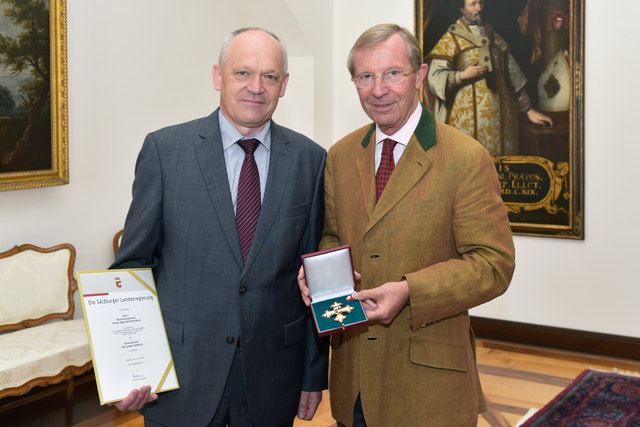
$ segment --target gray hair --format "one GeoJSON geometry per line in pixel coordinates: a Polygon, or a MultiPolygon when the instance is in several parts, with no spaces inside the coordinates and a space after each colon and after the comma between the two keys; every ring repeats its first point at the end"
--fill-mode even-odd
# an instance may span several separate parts
{"type": "Polygon", "coordinates": [[[364,48],[373,47],[387,40],[388,38],[397,33],[405,40],[407,47],[407,56],[414,70],[417,71],[422,64],[422,52],[418,41],[412,33],[405,28],[395,24],[380,24],[366,30],[357,40],[351,49],[348,56],[347,66],[352,78],[355,74],[354,65],[354,52],[364,48]]]}
{"type": "Polygon", "coordinates": [[[257,27],[243,27],[232,32],[226,36],[223,40],[219,55],[218,61],[218,65],[223,66],[226,60],[229,46],[232,40],[238,35],[247,31],[260,31],[267,34],[279,43],[282,49],[283,55],[283,62],[284,74],[286,74],[288,69],[287,49],[284,43],[277,35],[270,31],[257,27]]]}

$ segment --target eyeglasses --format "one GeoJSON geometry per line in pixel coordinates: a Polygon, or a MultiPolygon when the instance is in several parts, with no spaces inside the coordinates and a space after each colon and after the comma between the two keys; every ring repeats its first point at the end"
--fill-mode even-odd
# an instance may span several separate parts
{"type": "Polygon", "coordinates": [[[390,70],[381,75],[378,76],[372,73],[365,73],[352,77],[351,80],[353,81],[357,88],[368,88],[374,85],[376,79],[380,77],[384,83],[391,84],[397,84],[401,82],[405,76],[412,74],[415,71],[413,70],[407,72],[398,70],[390,70]]]}
{"type": "MultiPolygon", "coordinates": [[[[277,74],[263,74],[260,75],[262,83],[266,86],[274,86],[278,84],[283,79],[277,74]]],[[[241,82],[246,82],[253,78],[254,74],[247,71],[239,71],[234,73],[235,79],[241,82]]]]}

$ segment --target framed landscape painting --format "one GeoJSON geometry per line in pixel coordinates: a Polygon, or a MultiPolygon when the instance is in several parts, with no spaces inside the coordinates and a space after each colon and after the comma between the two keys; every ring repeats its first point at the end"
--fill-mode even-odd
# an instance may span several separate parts
{"type": "Polygon", "coordinates": [[[69,183],[68,146],[66,27],[66,0],[0,0],[0,191],[60,185],[69,183]]]}
{"type": "Polygon", "coordinates": [[[501,185],[502,196],[514,234],[584,239],[583,180],[583,140],[584,0],[415,0],[415,31],[422,47],[425,61],[429,66],[428,78],[423,87],[423,101],[438,119],[459,129],[477,139],[492,154],[501,185]]]}

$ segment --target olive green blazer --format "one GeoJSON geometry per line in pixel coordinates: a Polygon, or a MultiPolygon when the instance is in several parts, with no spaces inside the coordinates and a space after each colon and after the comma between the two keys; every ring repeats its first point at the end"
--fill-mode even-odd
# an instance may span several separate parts
{"type": "Polygon", "coordinates": [[[360,392],[367,426],[475,426],[478,414],[484,407],[475,361],[475,348],[467,311],[504,293],[509,285],[514,269],[514,246],[506,209],[501,199],[499,182],[491,156],[479,143],[456,129],[436,121],[424,106],[421,120],[394,171],[379,201],[375,201],[374,151],[375,125],[368,125],[344,137],[329,150],[325,172],[325,224],[320,249],[351,244],[355,270],[363,275],[358,289],[370,289],[391,281],[408,280],[411,300],[389,326],[376,322],[332,337],[332,362],[330,374],[331,407],[334,417],[346,425],[351,425],[354,402],[360,392]]]}

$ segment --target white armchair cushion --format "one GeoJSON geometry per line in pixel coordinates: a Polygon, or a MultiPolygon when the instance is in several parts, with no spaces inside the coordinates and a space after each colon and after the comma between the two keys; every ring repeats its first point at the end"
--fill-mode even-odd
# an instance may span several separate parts
{"type": "Polygon", "coordinates": [[[71,254],[69,250],[65,248],[57,251],[47,253],[30,250],[26,250],[5,258],[0,259],[0,297],[0,325],[13,324],[29,319],[36,319],[51,313],[63,313],[69,310],[68,294],[69,288],[68,267],[71,254]]]}
{"type": "Polygon", "coordinates": [[[43,377],[55,376],[68,366],[82,366],[91,360],[91,356],[85,324],[83,319],[65,321],[58,321],[41,325],[36,327],[0,334],[0,390],[19,386],[32,379],[43,377]]]}

